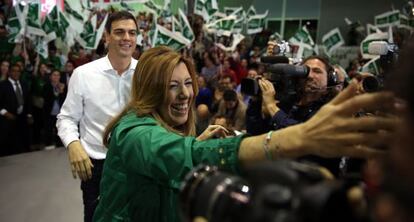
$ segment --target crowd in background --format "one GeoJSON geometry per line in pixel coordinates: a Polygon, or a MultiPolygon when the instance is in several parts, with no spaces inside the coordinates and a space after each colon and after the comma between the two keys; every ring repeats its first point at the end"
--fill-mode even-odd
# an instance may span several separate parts
{"type": "MultiPolygon", "coordinates": [[[[58,147],[62,145],[56,134],[56,117],[64,101],[70,78],[73,71],[77,67],[106,55],[105,42],[105,35],[101,40],[96,50],[87,50],[76,44],[71,48],[67,55],[62,53],[53,42],[49,43],[47,59],[38,55],[29,39],[25,39],[24,43],[11,44],[7,42],[7,31],[5,27],[7,16],[11,6],[4,1],[0,1],[0,41],[1,81],[7,81],[12,71],[18,72],[18,79],[26,97],[23,112],[26,120],[16,125],[18,134],[18,141],[6,142],[1,138],[0,146],[3,150],[0,155],[7,155],[47,148],[58,147]]],[[[202,17],[192,14],[188,19],[194,31],[195,39],[190,47],[185,48],[180,51],[194,62],[198,75],[199,93],[196,98],[197,122],[197,133],[201,132],[210,124],[219,124],[236,131],[246,132],[245,115],[250,97],[240,92],[240,84],[242,79],[248,77],[254,78],[265,71],[264,67],[260,62],[260,58],[265,52],[267,42],[272,32],[265,30],[258,34],[246,37],[233,52],[225,52],[214,44],[218,41],[223,41],[215,36],[205,34],[202,27],[204,23],[202,17]]],[[[151,47],[149,33],[154,23],[153,14],[144,12],[137,12],[136,17],[143,39],[132,56],[138,60],[142,52],[151,47]]],[[[351,76],[363,65],[364,61],[359,59],[350,63],[346,70],[351,76]]],[[[102,21],[106,13],[110,13],[116,9],[111,8],[107,10],[97,10],[93,13],[98,14],[98,23],[102,21]]],[[[171,22],[160,17],[156,22],[171,30],[171,22]]],[[[0,101],[0,109],[4,109],[4,105],[7,99],[1,94],[0,101]]],[[[1,127],[3,138],[10,138],[6,132],[5,126],[1,127]]]]}

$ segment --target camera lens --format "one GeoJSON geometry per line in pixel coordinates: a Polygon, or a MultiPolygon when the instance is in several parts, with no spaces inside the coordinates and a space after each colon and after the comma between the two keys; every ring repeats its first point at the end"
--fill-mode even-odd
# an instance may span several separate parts
{"type": "Polygon", "coordinates": [[[240,216],[246,207],[250,199],[250,188],[244,180],[238,177],[218,171],[216,167],[203,165],[196,168],[187,175],[181,188],[180,197],[181,210],[185,221],[192,221],[196,217],[202,217],[211,222],[240,221],[236,218],[240,216]]]}
{"type": "Polygon", "coordinates": [[[378,91],[380,83],[379,82],[377,78],[373,76],[368,76],[364,78],[363,78],[362,82],[363,90],[366,92],[373,92],[378,91]]]}

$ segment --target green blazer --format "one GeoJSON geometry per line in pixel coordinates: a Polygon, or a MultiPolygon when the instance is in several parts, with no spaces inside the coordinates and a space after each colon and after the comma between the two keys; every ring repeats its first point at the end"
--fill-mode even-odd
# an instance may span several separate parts
{"type": "Polygon", "coordinates": [[[172,222],[181,220],[179,216],[178,195],[181,183],[186,174],[198,164],[204,163],[218,166],[223,169],[238,174],[238,149],[242,136],[223,139],[212,139],[198,142],[194,137],[185,137],[168,131],[157,123],[152,117],[137,117],[134,113],[130,113],[121,119],[112,132],[108,151],[105,163],[101,182],[99,203],[94,215],[94,222],[119,221],[172,222]]]}

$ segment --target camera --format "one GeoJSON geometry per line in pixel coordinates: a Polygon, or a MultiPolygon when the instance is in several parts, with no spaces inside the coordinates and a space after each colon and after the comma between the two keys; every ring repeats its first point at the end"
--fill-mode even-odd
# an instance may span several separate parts
{"type": "Polygon", "coordinates": [[[384,84],[387,77],[396,63],[398,59],[398,53],[399,49],[396,44],[388,43],[384,41],[374,41],[369,44],[368,49],[369,54],[374,55],[379,55],[378,66],[379,73],[377,75],[369,76],[364,76],[356,75],[362,81],[362,85],[365,92],[373,92],[378,91],[384,88],[384,84]]]}
{"type": "MultiPolygon", "coordinates": [[[[294,65],[283,63],[277,63],[280,61],[288,61],[288,57],[284,60],[279,58],[284,58],[280,56],[274,57],[262,57],[261,60],[269,63],[276,62],[276,64],[266,64],[265,68],[267,73],[267,78],[273,85],[277,93],[275,98],[280,101],[285,100],[291,100],[297,96],[298,92],[299,81],[308,77],[310,71],[308,66],[304,66],[294,65]]],[[[241,80],[241,92],[248,95],[255,96],[261,95],[261,91],[257,79],[246,78],[241,80]]]]}
{"type": "Polygon", "coordinates": [[[197,167],[187,175],[180,191],[180,209],[184,221],[190,222],[197,218],[202,218],[210,222],[288,222],[299,222],[352,221],[367,221],[366,214],[361,211],[354,202],[349,201],[349,191],[355,184],[337,180],[328,180],[318,167],[288,160],[281,160],[256,165],[245,170],[245,179],[220,171],[215,166],[201,165],[197,167]]]}

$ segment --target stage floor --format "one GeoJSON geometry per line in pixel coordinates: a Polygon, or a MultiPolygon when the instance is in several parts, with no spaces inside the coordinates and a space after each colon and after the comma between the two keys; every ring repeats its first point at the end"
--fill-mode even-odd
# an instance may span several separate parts
{"type": "Polygon", "coordinates": [[[5,222],[43,222],[47,221],[62,222],[79,222],[83,221],[83,207],[79,179],[74,180],[70,171],[66,149],[61,148],[50,150],[39,151],[0,158],[0,221],[5,222]]]}

